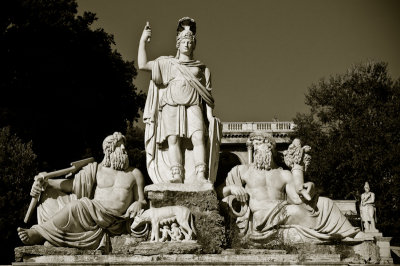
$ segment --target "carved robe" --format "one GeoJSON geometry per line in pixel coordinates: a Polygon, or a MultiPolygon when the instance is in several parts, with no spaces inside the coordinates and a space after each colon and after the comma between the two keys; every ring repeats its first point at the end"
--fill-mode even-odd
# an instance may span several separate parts
{"type": "MultiPolygon", "coordinates": [[[[215,147],[215,143],[210,143],[210,139],[220,143],[220,134],[216,137],[211,135],[222,130],[210,129],[210,137],[206,133],[208,132],[205,122],[205,103],[212,108],[214,107],[214,101],[211,95],[211,81],[210,74],[205,70],[206,66],[199,61],[180,62],[177,58],[172,57],[160,57],[155,60],[152,70],[152,77],[150,84],[143,116],[144,122],[146,123],[145,142],[145,146],[147,158],[147,168],[153,183],[168,183],[171,177],[169,174],[171,166],[169,162],[166,147],[166,141],[169,135],[174,135],[190,139],[195,131],[200,131],[207,136],[208,142],[208,146],[215,147]]],[[[184,148],[185,168],[186,176],[192,175],[194,171],[194,164],[190,149],[184,148]]],[[[215,127],[221,128],[218,118],[210,124],[215,127]]]]}
{"type": "MultiPolygon", "coordinates": [[[[376,210],[374,202],[370,203],[366,203],[364,207],[362,204],[360,204],[360,212],[361,220],[365,222],[368,222],[374,220],[375,220],[376,223],[376,210]]],[[[367,202],[369,200],[373,197],[375,196],[373,192],[366,192],[361,195],[361,203],[363,203],[367,202]]]]}
{"type": "MultiPolygon", "coordinates": [[[[246,237],[256,242],[265,242],[273,239],[279,234],[282,236],[284,241],[293,243],[316,242],[341,239],[354,236],[360,231],[359,228],[353,227],[337,206],[329,198],[319,197],[314,199],[310,206],[305,204],[297,205],[303,215],[312,216],[315,222],[315,227],[310,228],[303,225],[291,224],[287,224],[288,216],[286,209],[290,204],[285,200],[258,201],[250,198],[250,204],[242,206],[243,210],[240,214],[236,213],[237,218],[236,222],[240,231],[241,235],[246,237]]],[[[238,185],[243,186],[244,182],[242,178],[246,173],[250,166],[246,165],[242,165],[233,168],[228,175],[226,181],[226,185],[238,185]]],[[[231,199],[235,196],[230,195],[231,199]]],[[[225,201],[229,200],[226,197],[225,201]]]]}
{"type": "Polygon", "coordinates": [[[121,234],[126,231],[125,219],[103,207],[102,204],[93,198],[96,181],[97,163],[91,163],[85,167],[75,175],[73,186],[73,194],[67,194],[54,190],[46,190],[41,204],[38,208],[38,225],[33,226],[44,238],[54,246],[65,247],[71,247],[85,249],[97,249],[106,245],[106,233],[121,234]]]}

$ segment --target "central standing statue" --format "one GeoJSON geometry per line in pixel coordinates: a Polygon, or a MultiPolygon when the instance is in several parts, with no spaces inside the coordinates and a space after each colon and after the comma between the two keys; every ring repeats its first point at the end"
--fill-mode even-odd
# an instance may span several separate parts
{"type": "Polygon", "coordinates": [[[211,94],[211,81],[209,69],[201,62],[193,59],[193,54],[196,44],[196,24],[193,19],[186,17],[179,20],[176,40],[177,56],[160,57],[152,61],[147,61],[146,45],[151,39],[151,30],[149,24],[146,25],[140,40],[138,52],[138,65],[140,70],[151,71],[152,75],[143,117],[146,124],[145,143],[147,158],[147,168],[153,183],[213,183],[216,175],[221,130],[220,121],[213,116],[214,100],[211,94]],[[206,116],[208,121],[204,121],[206,116]]]}

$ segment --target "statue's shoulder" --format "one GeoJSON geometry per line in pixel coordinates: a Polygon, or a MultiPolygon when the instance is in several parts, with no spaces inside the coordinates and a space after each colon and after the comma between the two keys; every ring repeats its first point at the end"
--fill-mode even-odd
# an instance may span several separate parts
{"type": "Polygon", "coordinates": [[[284,169],[280,167],[281,168],[276,168],[275,170],[280,172],[281,174],[286,175],[292,175],[292,172],[289,170],[284,169]]]}
{"type": "Polygon", "coordinates": [[[173,56],[161,56],[157,58],[153,61],[160,62],[169,62],[169,61],[171,62],[177,59],[173,56]]]}
{"type": "Polygon", "coordinates": [[[232,172],[237,172],[241,174],[244,174],[245,173],[250,169],[251,165],[249,164],[244,164],[242,165],[238,165],[232,168],[231,172],[234,171],[232,172]]]}
{"type": "Polygon", "coordinates": [[[129,166],[128,168],[123,171],[128,174],[132,174],[136,175],[134,174],[138,174],[140,173],[141,175],[141,171],[139,169],[132,166],[129,166]]]}
{"type": "Polygon", "coordinates": [[[291,171],[290,170],[286,170],[281,168],[278,168],[274,170],[281,176],[281,178],[287,182],[291,182],[293,178],[293,175],[291,171]]]}
{"type": "Polygon", "coordinates": [[[138,181],[143,181],[144,179],[142,172],[137,168],[133,167],[130,167],[125,171],[130,175],[137,181],[140,180],[138,181]]]}
{"type": "Polygon", "coordinates": [[[101,164],[96,162],[93,162],[89,163],[82,168],[82,170],[87,171],[91,171],[95,173],[100,169],[98,168],[102,165],[101,164]]]}

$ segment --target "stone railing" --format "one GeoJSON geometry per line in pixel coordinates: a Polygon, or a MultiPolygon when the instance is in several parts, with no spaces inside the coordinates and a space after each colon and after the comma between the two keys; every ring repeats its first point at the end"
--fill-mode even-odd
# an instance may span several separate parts
{"type": "Polygon", "coordinates": [[[256,131],[277,132],[292,132],[295,126],[296,125],[292,122],[223,122],[223,131],[224,133],[237,132],[252,132],[256,131]]]}

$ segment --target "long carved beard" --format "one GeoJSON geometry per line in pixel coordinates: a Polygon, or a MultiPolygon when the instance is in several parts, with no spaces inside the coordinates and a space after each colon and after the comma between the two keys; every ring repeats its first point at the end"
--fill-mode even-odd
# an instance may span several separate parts
{"type": "Polygon", "coordinates": [[[115,170],[124,170],[128,168],[129,166],[129,160],[127,152],[119,147],[117,147],[112,153],[106,154],[102,164],[107,167],[110,167],[115,170]]]}
{"type": "Polygon", "coordinates": [[[272,151],[263,149],[264,150],[257,150],[255,151],[254,160],[254,165],[257,169],[264,170],[269,170],[271,169],[272,151]]]}

